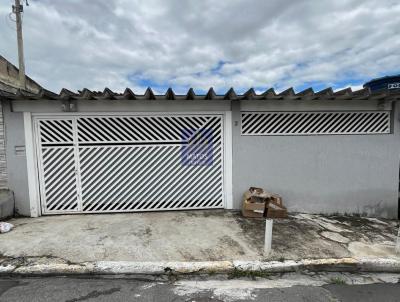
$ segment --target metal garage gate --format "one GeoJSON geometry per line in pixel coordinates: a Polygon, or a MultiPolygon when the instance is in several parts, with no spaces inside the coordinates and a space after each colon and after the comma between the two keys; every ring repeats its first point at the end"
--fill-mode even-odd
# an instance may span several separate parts
{"type": "Polygon", "coordinates": [[[34,121],[37,144],[38,165],[42,210],[43,214],[146,211],[190,209],[224,208],[223,171],[223,115],[166,115],[82,116],[47,118],[37,117],[34,121]]]}

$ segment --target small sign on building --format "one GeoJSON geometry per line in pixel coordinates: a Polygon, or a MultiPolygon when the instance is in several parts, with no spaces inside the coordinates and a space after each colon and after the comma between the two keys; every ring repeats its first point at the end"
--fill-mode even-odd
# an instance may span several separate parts
{"type": "Polygon", "coordinates": [[[400,89],[400,82],[396,83],[389,83],[388,85],[388,89],[400,89]]]}

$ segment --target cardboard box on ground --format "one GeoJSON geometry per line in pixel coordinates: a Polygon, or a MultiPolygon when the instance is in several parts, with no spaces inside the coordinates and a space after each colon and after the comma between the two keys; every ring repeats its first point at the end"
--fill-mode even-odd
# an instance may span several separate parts
{"type": "Polygon", "coordinates": [[[255,218],[260,218],[264,217],[271,218],[287,218],[287,209],[283,205],[282,197],[276,194],[273,194],[261,188],[254,187],[250,187],[249,190],[244,193],[244,198],[242,208],[242,214],[244,217],[255,218]]]}

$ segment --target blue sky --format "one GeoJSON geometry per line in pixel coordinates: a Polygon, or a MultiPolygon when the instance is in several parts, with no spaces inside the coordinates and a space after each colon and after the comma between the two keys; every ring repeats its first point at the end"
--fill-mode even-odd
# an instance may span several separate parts
{"type": "MultiPolygon", "coordinates": [[[[338,0],[332,1],[246,0],[201,0],[98,0],[89,2],[76,0],[32,0],[24,13],[24,36],[27,73],[45,87],[58,92],[63,86],[74,91],[85,87],[95,90],[103,90],[105,86],[120,92],[129,86],[135,93],[142,93],[149,85],[156,93],[164,93],[169,86],[179,93],[185,93],[189,87],[193,87],[196,93],[203,93],[212,87],[219,93],[224,93],[232,86],[239,93],[254,87],[256,91],[263,91],[271,87],[281,91],[292,86],[298,91],[312,86],[316,91],[332,86],[335,90],[350,86],[356,89],[371,78],[400,73],[400,2],[389,0],[338,0]]],[[[9,17],[13,0],[3,0],[0,4],[0,54],[14,63],[18,62],[14,24],[9,17]]]]}

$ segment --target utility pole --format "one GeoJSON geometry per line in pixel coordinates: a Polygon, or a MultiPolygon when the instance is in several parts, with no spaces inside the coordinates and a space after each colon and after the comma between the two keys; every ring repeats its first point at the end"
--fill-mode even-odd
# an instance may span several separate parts
{"type": "Polygon", "coordinates": [[[13,13],[15,13],[16,17],[16,25],[17,35],[18,49],[19,71],[19,78],[20,88],[25,90],[26,88],[25,68],[24,57],[23,43],[22,28],[22,21],[21,14],[23,11],[23,5],[20,4],[20,0],[15,0],[15,5],[13,5],[13,13]]]}

